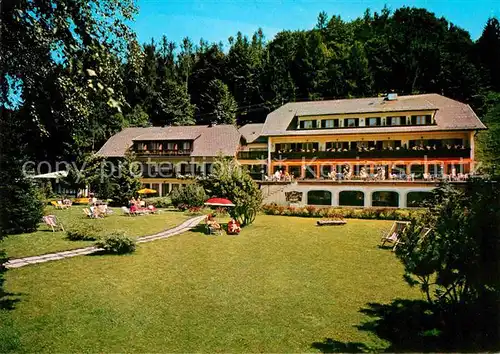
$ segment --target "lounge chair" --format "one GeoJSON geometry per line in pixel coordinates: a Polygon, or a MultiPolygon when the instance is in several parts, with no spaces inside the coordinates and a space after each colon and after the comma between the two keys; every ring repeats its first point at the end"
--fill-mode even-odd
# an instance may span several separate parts
{"type": "Polygon", "coordinates": [[[382,237],[381,242],[382,242],[381,247],[382,247],[387,243],[393,243],[394,245],[392,250],[395,251],[396,247],[397,249],[398,244],[402,243],[401,238],[401,236],[404,231],[409,223],[410,222],[395,221],[392,226],[390,230],[386,236],[382,237]]]}
{"type": "Polygon", "coordinates": [[[219,235],[223,233],[223,231],[221,225],[215,221],[212,221],[208,220],[206,224],[206,233],[210,235],[212,234],[219,235]]]}
{"type": "Polygon", "coordinates": [[[60,209],[66,209],[70,207],[69,205],[65,204],[63,204],[63,202],[59,200],[58,202],[57,200],[57,203],[60,209]]]}
{"type": "Polygon", "coordinates": [[[149,205],[147,208],[151,214],[155,214],[158,213],[159,210],[154,206],[153,205],[149,205]]]}
{"type": "Polygon", "coordinates": [[[54,206],[55,209],[63,209],[62,205],[61,205],[56,201],[51,201],[51,205],[54,206]]]}
{"type": "Polygon", "coordinates": [[[124,215],[131,216],[132,216],[130,209],[125,206],[122,206],[121,209],[124,215]]]}
{"type": "Polygon", "coordinates": [[[83,211],[87,217],[92,218],[97,218],[101,216],[103,214],[100,214],[98,210],[94,207],[89,207],[91,208],[83,208],[83,211]]]}
{"type": "Polygon", "coordinates": [[[433,229],[425,227],[420,231],[418,243],[421,244],[425,239],[431,231],[433,229]]]}
{"type": "Polygon", "coordinates": [[[58,223],[57,218],[55,215],[46,215],[48,216],[43,216],[42,221],[47,225],[52,228],[52,231],[55,232],[55,228],[59,228],[63,231],[65,231],[63,226],[62,223],[58,223]]]}

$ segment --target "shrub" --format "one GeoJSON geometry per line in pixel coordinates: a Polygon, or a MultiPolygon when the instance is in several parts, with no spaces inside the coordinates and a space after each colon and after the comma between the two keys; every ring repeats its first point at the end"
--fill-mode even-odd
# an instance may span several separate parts
{"type": "Polygon", "coordinates": [[[230,199],[236,206],[230,210],[231,215],[240,222],[242,226],[250,224],[254,221],[256,215],[262,204],[262,193],[257,184],[252,178],[246,169],[244,169],[238,164],[231,160],[220,157],[215,161],[212,174],[205,179],[200,180],[200,182],[210,196],[224,197],[230,199]]]}
{"type": "Polygon", "coordinates": [[[423,210],[413,210],[411,211],[402,209],[384,208],[330,208],[326,207],[324,208],[312,206],[296,207],[273,204],[263,205],[262,210],[265,214],[272,215],[282,215],[289,216],[310,217],[333,218],[339,219],[346,218],[372,219],[391,220],[408,220],[423,213],[423,210]]]}
{"type": "Polygon", "coordinates": [[[410,286],[418,286],[437,312],[444,331],[449,331],[447,339],[484,345],[490,345],[499,341],[498,322],[498,306],[500,299],[500,259],[497,254],[500,249],[499,229],[500,221],[500,190],[499,183],[473,179],[459,189],[445,184],[432,192],[433,199],[429,201],[429,208],[417,218],[413,219],[406,229],[404,235],[405,240],[396,250],[396,255],[404,266],[404,278],[410,286]],[[425,228],[431,229],[425,234],[425,228]]]}
{"type": "Polygon", "coordinates": [[[201,186],[195,183],[193,183],[181,188],[175,189],[171,192],[170,197],[172,205],[182,210],[186,210],[192,207],[202,207],[207,198],[205,191],[201,186]]]}
{"type": "Polygon", "coordinates": [[[172,204],[170,197],[155,197],[153,198],[148,198],[147,200],[148,204],[150,204],[156,207],[157,208],[166,208],[171,206],[172,204]]]}
{"type": "Polygon", "coordinates": [[[307,210],[309,214],[313,216],[313,214],[314,216],[317,210],[316,207],[312,206],[309,206],[309,205],[304,208],[307,210]]]}
{"type": "Polygon", "coordinates": [[[128,236],[122,231],[116,231],[106,236],[97,242],[96,241],[96,246],[103,249],[107,253],[121,254],[134,252],[136,248],[136,241],[128,236]]]}
{"type": "Polygon", "coordinates": [[[202,209],[202,207],[200,206],[193,206],[188,209],[189,213],[196,214],[200,213],[202,209]]]}
{"type": "Polygon", "coordinates": [[[74,241],[83,240],[87,240],[91,241],[99,239],[102,232],[101,228],[94,224],[86,223],[79,223],[73,225],[66,231],[66,235],[68,239],[74,241]]]}
{"type": "Polygon", "coordinates": [[[227,210],[228,209],[223,207],[219,207],[215,209],[215,216],[218,217],[227,217],[229,214],[227,210]]]}

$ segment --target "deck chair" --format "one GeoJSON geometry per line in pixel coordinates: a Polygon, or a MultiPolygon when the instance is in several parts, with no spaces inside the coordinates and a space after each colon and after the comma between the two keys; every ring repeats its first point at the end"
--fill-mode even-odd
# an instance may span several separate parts
{"type": "Polygon", "coordinates": [[[62,209],[62,208],[58,203],[57,201],[52,201],[50,202],[52,206],[54,206],[55,209],[62,209]]]}
{"type": "Polygon", "coordinates": [[[382,242],[381,247],[382,247],[387,243],[392,243],[394,244],[393,251],[397,248],[398,244],[402,243],[401,238],[401,236],[404,231],[409,223],[410,222],[395,221],[392,226],[390,230],[386,236],[382,237],[381,242],[382,242]]]}
{"type": "Polygon", "coordinates": [[[125,206],[122,206],[121,209],[124,215],[132,216],[130,210],[130,209],[125,206]]]}
{"type": "Polygon", "coordinates": [[[206,226],[206,230],[207,234],[212,235],[210,234],[221,235],[222,233],[222,226],[216,222],[212,222],[207,222],[206,226]]]}
{"type": "Polygon", "coordinates": [[[89,208],[84,208],[82,209],[85,215],[90,218],[94,218],[96,216],[94,216],[89,208]]]}
{"type": "Polygon", "coordinates": [[[431,231],[433,229],[425,227],[420,231],[418,242],[418,244],[421,244],[425,239],[431,231]]]}
{"type": "Polygon", "coordinates": [[[63,231],[65,231],[63,226],[62,224],[57,222],[57,217],[54,215],[46,215],[48,216],[43,216],[42,221],[47,225],[52,228],[52,230],[54,233],[56,228],[60,228],[63,231]]]}
{"type": "Polygon", "coordinates": [[[57,200],[57,205],[58,205],[60,209],[64,209],[69,208],[69,205],[63,204],[63,202],[59,200],[58,202],[57,200]]]}

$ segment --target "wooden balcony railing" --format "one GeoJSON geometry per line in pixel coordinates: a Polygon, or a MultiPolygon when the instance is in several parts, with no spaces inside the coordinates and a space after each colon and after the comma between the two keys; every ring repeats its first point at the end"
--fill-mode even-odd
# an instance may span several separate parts
{"type": "Polygon", "coordinates": [[[150,156],[188,156],[191,154],[192,150],[137,150],[135,153],[140,156],[145,156],[143,155],[150,156]]]}
{"type": "Polygon", "coordinates": [[[239,151],[237,157],[239,159],[267,159],[268,152],[266,151],[239,151]]]}
{"type": "Polygon", "coordinates": [[[338,151],[292,152],[275,152],[271,154],[273,159],[299,159],[304,158],[335,159],[343,159],[368,158],[422,158],[426,156],[429,158],[470,158],[470,149],[455,149],[439,148],[441,149],[421,150],[406,149],[394,150],[368,150],[360,151],[356,150],[338,151]]]}

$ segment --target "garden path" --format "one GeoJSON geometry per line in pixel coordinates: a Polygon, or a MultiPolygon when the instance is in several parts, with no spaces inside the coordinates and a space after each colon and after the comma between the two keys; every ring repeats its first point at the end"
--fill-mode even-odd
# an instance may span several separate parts
{"type": "MultiPolygon", "coordinates": [[[[12,259],[3,264],[6,268],[17,268],[33,264],[42,263],[78,256],[90,254],[101,251],[104,249],[93,246],[88,247],[71,250],[60,252],[27,257],[15,259],[12,259]]],[[[147,236],[137,238],[137,243],[144,243],[166,238],[182,233],[198,225],[203,220],[205,216],[198,216],[192,218],[173,228],[159,232],[159,233],[147,236]]]]}

